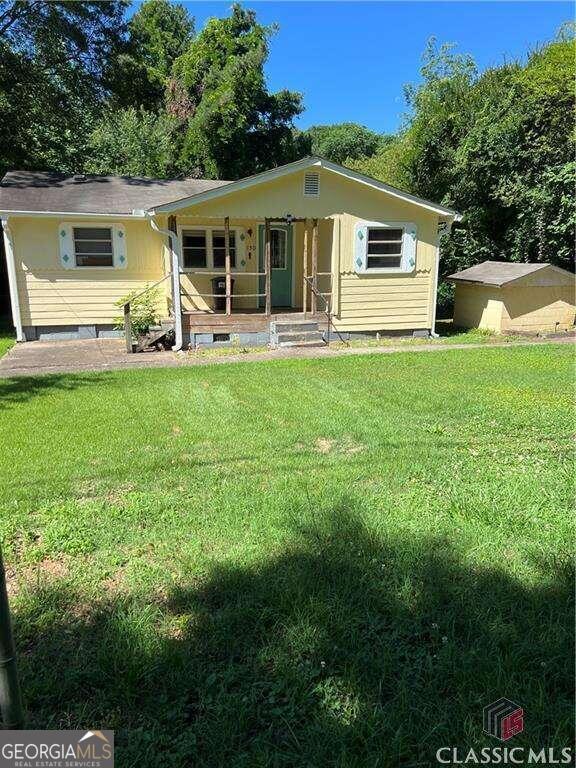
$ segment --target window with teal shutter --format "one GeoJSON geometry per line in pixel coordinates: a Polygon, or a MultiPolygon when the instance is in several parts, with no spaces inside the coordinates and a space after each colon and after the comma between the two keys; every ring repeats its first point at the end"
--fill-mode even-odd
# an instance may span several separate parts
{"type": "Polygon", "coordinates": [[[68,222],[59,224],[59,235],[60,265],[66,269],[113,268],[126,268],[127,264],[126,240],[124,226],[120,224],[106,225],[90,222],[68,222]]]}
{"type": "Polygon", "coordinates": [[[410,273],[415,269],[416,261],[416,225],[412,223],[400,222],[358,222],[355,228],[354,270],[359,273],[410,273]]]}

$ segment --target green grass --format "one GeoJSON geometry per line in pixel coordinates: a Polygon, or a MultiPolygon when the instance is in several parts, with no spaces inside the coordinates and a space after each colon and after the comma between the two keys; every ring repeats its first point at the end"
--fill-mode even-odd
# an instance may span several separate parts
{"type": "Polygon", "coordinates": [[[14,345],[15,341],[15,336],[12,327],[6,322],[0,319],[0,357],[1,357],[8,352],[10,348],[14,345]]]}
{"type": "Polygon", "coordinates": [[[565,746],[572,736],[572,623],[572,352],[566,345],[288,361],[46,377],[1,381],[0,431],[3,437],[0,526],[11,583],[15,631],[30,728],[115,728],[118,767],[385,767],[434,765],[439,746],[478,747],[499,744],[482,733],[482,707],[505,695],[525,708],[526,729],[510,746],[565,746]]]}

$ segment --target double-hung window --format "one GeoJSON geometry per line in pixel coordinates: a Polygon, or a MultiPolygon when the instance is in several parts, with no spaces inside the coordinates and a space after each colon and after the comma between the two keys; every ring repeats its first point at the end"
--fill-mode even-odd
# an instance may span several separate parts
{"type": "Polygon", "coordinates": [[[367,259],[366,270],[378,268],[399,268],[401,264],[402,250],[402,245],[404,230],[400,228],[390,228],[368,227],[367,232],[367,259]]]}
{"type": "Polygon", "coordinates": [[[358,222],[355,227],[354,238],[354,268],[356,272],[363,273],[401,272],[408,273],[414,270],[416,263],[416,225],[411,223],[397,222],[358,222]]]}
{"type": "MultiPolygon", "coordinates": [[[[214,230],[211,232],[212,240],[212,246],[213,266],[216,268],[225,268],[225,232],[214,230]]],[[[236,231],[229,231],[229,247],[231,266],[233,269],[236,265],[236,231]]]]}
{"type": "Polygon", "coordinates": [[[207,244],[207,232],[204,230],[184,230],[182,234],[182,244],[184,268],[203,268],[207,267],[207,257],[208,253],[207,244]]]}
{"type": "MultiPolygon", "coordinates": [[[[226,246],[225,239],[225,231],[221,229],[201,228],[203,229],[182,229],[181,236],[183,265],[184,269],[225,269],[226,246]]],[[[239,246],[238,241],[242,239],[238,237],[238,231],[232,228],[229,232],[229,246],[231,269],[236,267],[239,246]]]]}
{"type": "Polygon", "coordinates": [[[126,233],[124,225],[120,223],[108,224],[101,224],[94,222],[76,222],[64,221],[58,225],[58,235],[60,259],[60,266],[65,269],[125,269],[127,265],[126,233]]]}
{"type": "Polygon", "coordinates": [[[114,267],[114,254],[112,228],[108,227],[79,227],[73,226],[73,236],[75,263],[76,267],[114,267]]]}

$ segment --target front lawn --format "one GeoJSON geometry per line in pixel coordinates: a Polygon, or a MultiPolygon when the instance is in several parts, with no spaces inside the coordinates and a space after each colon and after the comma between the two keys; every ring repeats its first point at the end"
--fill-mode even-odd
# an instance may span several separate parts
{"type": "Polygon", "coordinates": [[[15,343],[15,336],[13,330],[9,324],[1,319],[0,320],[0,359],[15,343]]]}
{"type": "Polygon", "coordinates": [[[0,528],[5,547],[23,686],[32,728],[110,728],[116,730],[117,766],[202,768],[434,766],[438,747],[477,748],[500,744],[482,732],[482,708],[505,695],[524,708],[526,728],[510,746],[564,747],[571,739],[572,647],[572,351],[566,346],[498,348],[116,372],[0,381],[0,431],[3,437],[0,528]]]}

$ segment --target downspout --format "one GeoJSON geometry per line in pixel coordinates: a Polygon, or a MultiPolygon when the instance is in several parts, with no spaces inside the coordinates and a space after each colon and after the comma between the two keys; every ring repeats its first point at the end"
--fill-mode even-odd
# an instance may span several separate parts
{"type": "Polygon", "coordinates": [[[437,235],[436,250],[436,267],[434,279],[431,326],[430,336],[433,338],[439,338],[439,334],[435,331],[437,310],[437,293],[439,278],[440,254],[440,241],[442,233],[449,234],[454,220],[454,219],[445,222],[439,222],[437,235]],[[441,229],[440,226],[441,223],[445,223],[446,227],[441,229]]]}
{"type": "Polygon", "coordinates": [[[174,319],[175,343],[172,348],[172,351],[181,351],[183,344],[182,319],[180,287],[180,266],[177,247],[177,237],[175,232],[163,229],[158,226],[152,217],[147,216],[149,222],[152,228],[161,235],[168,237],[171,256],[172,286],[172,295],[174,319]]]}
{"type": "Polygon", "coordinates": [[[1,219],[2,226],[9,286],[9,290],[13,322],[16,332],[16,341],[21,342],[26,341],[23,331],[17,282],[17,276],[14,255],[13,242],[7,219],[1,219]]]}

